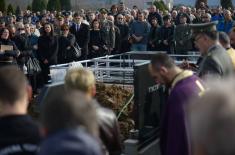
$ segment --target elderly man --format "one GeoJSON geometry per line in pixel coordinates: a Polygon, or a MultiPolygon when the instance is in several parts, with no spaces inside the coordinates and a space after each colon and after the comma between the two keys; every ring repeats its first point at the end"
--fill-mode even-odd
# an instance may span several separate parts
{"type": "Polygon", "coordinates": [[[178,15],[177,15],[175,24],[177,25],[180,24],[180,17],[182,14],[186,15],[187,21],[187,23],[191,23],[190,17],[186,12],[186,7],[185,6],[181,6],[179,10],[178,15]]]}
{"type": "Polygon", "coordinates": [[[235,23],[233,19],[232,18],[232,14],[229,10],[225,10],[224,13],[224,20],[220,20],[218,26],[219,24],[218,31],[222,31],[228,33],[229,33],[232,28],[233,27],[235,23]]]}
{"type": "Polygon", "coordinates": [[[223,47],[219,44],[218,39],[218,33],[216,30],[216,26],[217,22],[210,22],[212,23],[198,24],[192,24],[191,26],[193,30],[193,33],[196,47],[198,48],[203,58],[202,62],[200,64],[198,75],[205,78],[206,76],[211,75],[219,77],[225,77],[234,74],[232,61],[229,55],[223,47]]]}
{"type": "Polygon", "coordinates": [[[207,13],[204,13],[206,14],[201,17],[202,19],[203,24],[204,23],[208,23],[211,22],[211,14],[207,13]]]}
{"type": "Polygon", "coordinates": [[[154,19],[154,16],[157,20],[159,25],[162,26],[163,25],[163,21],[162,17],[158,12],[155,5],[151,5],[149,9],[148,21],[150,24],[153,17],[154,19]]]}
{"type": "Polygon", "coordinates": [[[166,54],[159,53],[153,57],[149,66],[150,73],[156,82],[165,85],[169,88],[170,92],[166,103],[164,109],[161,122],[160,129],[160,146],[162,155],[191,155],[191,150],[190,137],[186,127],[187,122],[187,118],[185,114],[184,107],[189,104],[189,100],[193,97],[198,97],[202,95],[205,89],[200,79],[195,75],[194,75],[192,71],[183,70],[176,66],[173,59],[166,54]]]}
{"type": "Polygon", "coordinates": [[[119,44],[119,49],[118,49],[120,53],[128,52],[130,50],[128,42],[129,34],[129,26],[125,23],[124,18],[125,17],[121,14],[118,14],[116,20],[116,26],[119,28],[120,32],[120,39],[118,40],[119,44]]]}

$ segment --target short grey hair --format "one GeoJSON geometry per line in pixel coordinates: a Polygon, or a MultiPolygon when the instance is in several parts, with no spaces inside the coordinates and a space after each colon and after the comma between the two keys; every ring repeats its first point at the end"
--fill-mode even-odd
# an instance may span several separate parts
{"type": "Polygon", "coordinates": [[[225,44],[230,44],[230,39],[228,35],[226,34],[228,33],[223,32],[219,32],[219,41],[225,44]]]}
{"type": "Polygon", "coordinates": [[[195,148],[202,148],[206,155],[235,155],[235,146],[234,148],[235,140],[235,94],[234,96],[235,88],[235,84],[234,80],[227,80],[222,81],[220,80],[209,84],[210,90],[205,93],[201,98],[196,100],[191,105],[188,112],[189,116],[189,123],[191,131],[190,132],[192,136],[193,143],[195,148]]]}

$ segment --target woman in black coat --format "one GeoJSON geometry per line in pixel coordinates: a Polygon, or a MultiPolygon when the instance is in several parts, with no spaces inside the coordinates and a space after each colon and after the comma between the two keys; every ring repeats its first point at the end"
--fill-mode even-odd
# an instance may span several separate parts
{"type": "Polygon", "coordinates": [[[76,39],[74,35],[70,33],[69,29],[69,25],[66,24],[61,27],[62,33],[62,34],[59,38],[59,43],[58,60],[58,64],[68,63],[69,62],[76,61],[76,58],[75,57],[73,58],[70,57],[69,52],[71,52],[72,45],[73,47],[75,44],[76,39]]]}
{"type": "Polygon", "coordinates": [[[2,45],[8,45],[4,47],[6,48],[5,49],[1,48],[0,51],[0,67],[6,66],[9,65],[17,65],[16,60],[16,59],[20,54],[20,52],[16,46],[14,42],[9,39],[9,30],[6,28],[4,28],[0,30],[0,45],[2,48],[2,45]]]}
{"type": "Polygon", "coordinates": [[[104,56],[107,51],[108,48],[107,47],[105,44],[104,40],[102,38],[100,29],[100,25],[99,21],[95,19],[94,21],[93,19],[92,26],[91,25],[92,29],[90,32],[90,37],[89,48],[90,58],[98,57],[100,56],[104,56]]]}
{"type": "Polygon", "coordinates": [[[50,74],[49,67],[51,65],[56,65],[57,63],[58,45],[58,40],[57,36],[54,35],[54,32],[53,25],[49,23],[46,23],[43,27],[43,31],[42,36],[39,37],[38,42],[38,57],[41,65],[42,71],[43,80],[44,84],[48,82],[49,78],[49,72],[50,74]]]}

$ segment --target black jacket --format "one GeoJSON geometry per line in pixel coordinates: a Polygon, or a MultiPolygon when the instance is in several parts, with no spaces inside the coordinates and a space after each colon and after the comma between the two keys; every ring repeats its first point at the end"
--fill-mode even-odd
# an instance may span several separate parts
{"type": "Polygon", "coordinates": [[[6,152],[2,154],[17,155],[35,155],[39,150],[39,146],[41,139],[39,128],[31,119],[29,116],[25,115],[14,115],[10,116],[5,116],[0,118],[0,150],[1,154],[5,150],[6,152]]]}
{"type": "Polygon", "coordinates": [[[70,51],[66,48],[74,46],[76,39],[74,35],[70,33],[69,33],[67,37],[63,36],[60,36],[59,39],[59,44],[58,59],[58,63],[60,64],[67,63],[72,61],[74,60],[70,60],[68,57],[68,52],[70,51]]]}
{"type": "Polygon", "coordinates": [[[38,40],[38,56],[40,61],[43,62],[46,58],[48,61],[50,66],[51,65],[57,64],[58,45],[58,40],[57,36],[40,36],[38,40]]]}
{"type": "Polygon", "coordinates": [[[75,23],[73,23],[70,29],[70,32],[75,35],[76,39],[77,42],[80,47],[81,49],[82,47],[82,52],[84,53],[81,53],[87,55],[88,53],[88,45],[90,37],[90,31],[89,26],[83,23],[81,23],[78,30],[76,28],[77,24],[75,23]]]}
{"type": "Polygon", "coordinates": [[[153,13],[149,13],[148,18],[148,22],[151,23],[152,18],[157,18],[158,23],[161,27],[163,25],[163,21],[162,17],[159,13],[155,12],[153,13]]]}
{"type": "Polygon", "coordinates": [[[97,102],[98,101],[93,101],[95,106],[96,106],[96,111],[98,116],[98,121],[100,132],[100,138],[107,149],[110,155],[120,155],[121,153],[121,147],[120,136],[120,132],[118,122],[116,117],[113,111],[106,108],[101,107],[97,102]]]}
{"type": "Polygon", "coordinates": [[[17,61],[18,65],[23,66],[26,62],[28,59],[28,57],[32,55],[32,50],[30,49],[29,48],[27,44],[28,39],[26,34],[19,34],[21,35],[17,35],[11,38],[12,41],[14,41],[17,47],[21,53],[20,54],[18,58],[17,57],[17,61]]]}

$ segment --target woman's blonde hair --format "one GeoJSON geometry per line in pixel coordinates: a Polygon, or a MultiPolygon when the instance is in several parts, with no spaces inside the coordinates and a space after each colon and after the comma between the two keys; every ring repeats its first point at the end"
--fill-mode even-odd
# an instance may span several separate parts
{"type": "Polygon", "coordinates": [[[94,77],[93,72],[87,69],[81,68],[77,69],[73,69],[69,70],[67,74],[66,73],[65,82],[65,87],[68,89],[79,90],[85,93],[91,93],[92,90],[95,86],[95,75],[94,77]]]}

